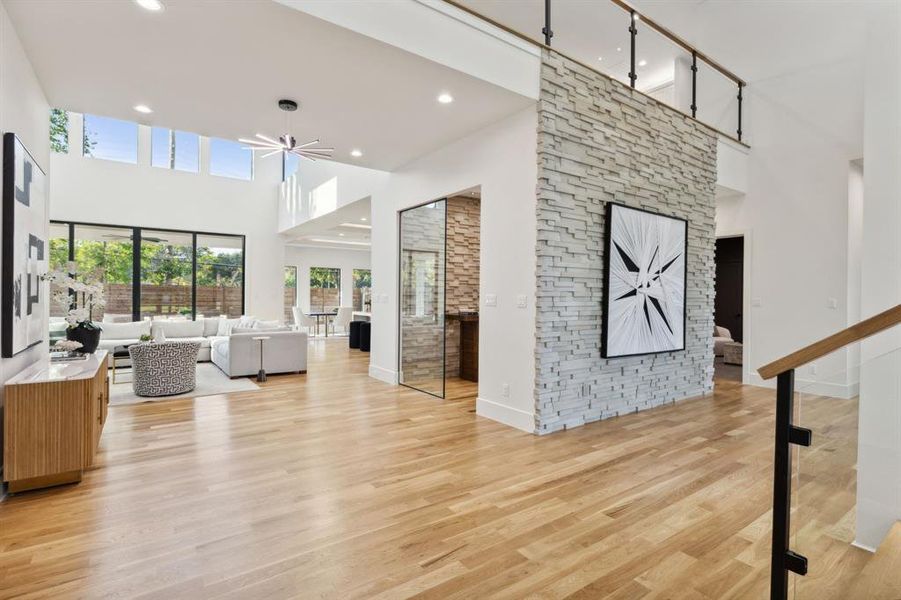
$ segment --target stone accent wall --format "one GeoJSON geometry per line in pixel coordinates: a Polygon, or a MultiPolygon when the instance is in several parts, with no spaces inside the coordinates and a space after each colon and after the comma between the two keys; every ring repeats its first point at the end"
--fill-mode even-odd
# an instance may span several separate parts
{"type": "Polygon", "coordinates": [[[544,50],[539,109],[538,155],[536,349],[536,432],[546,433],[711,392],[713,369],[712,341],[714,286],[716,136],[684,115],[554,52],[544,50]],[[686,351],[607,360],[601,357],[605,208],[608,201],[688,219],[688,242],[686,351]]]}
{"type": "MultiPolygon", "coordinates": [[[[446,301],[447,313],[453,313],[462,310],[479,310],[480,248],[480,200],[470,197],[452,197],[447,200],[447,273],[446,301]]],[[[460,370],[460,326],[458,321],[446,321],[446,369],[447,377],[458,377],[460,370]]]]}

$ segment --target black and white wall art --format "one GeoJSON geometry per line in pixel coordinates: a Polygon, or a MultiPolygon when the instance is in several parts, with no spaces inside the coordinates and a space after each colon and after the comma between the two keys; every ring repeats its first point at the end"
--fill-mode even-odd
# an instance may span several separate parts
{"type": "Polygon", "coordinates": [[[2,335],[2,357],[11,357],[43,341],[46,328],[44,319],[48,302],[48,287],[42,277],[47,272],[49,250],[47,237],[48,223],[48,200],[45,174],[14,133],[4,133],[3,140],[2,228],[2,335]]]}
{"type": "Polygon", "coordinates": [[[603,314],[602,357],[609,358],[683,350],[685,346],[685,318],[687,231],[687,221],[613,203],[608,203],[606,218],[605,277],[603,314]]]}

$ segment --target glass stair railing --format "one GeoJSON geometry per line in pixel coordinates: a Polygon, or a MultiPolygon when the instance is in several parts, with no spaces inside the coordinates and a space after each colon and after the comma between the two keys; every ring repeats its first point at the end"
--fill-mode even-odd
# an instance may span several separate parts
{"type": "Polygon", "coordinates": [[[901,470],[901,326],[901,304],[760,369],[763,379],[777,377],[771,593],[771,599],[846,600],[856,598],[896,600],[901,598],[901,470]],[[867,338],[861,345],[860,358],[845,371],[811,381],[795,382],[796,368],[867,338]]]}

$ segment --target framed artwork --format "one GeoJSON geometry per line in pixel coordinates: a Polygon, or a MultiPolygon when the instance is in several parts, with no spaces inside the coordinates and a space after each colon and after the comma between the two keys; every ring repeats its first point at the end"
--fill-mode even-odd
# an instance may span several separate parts
{"type": "Polygon", "coordinates": [[[48,302],[48,286],[41,277],[47,273],[49,254],[47,235],[48,227],[48,204],[46,175],[14,133],[5,133],[3,137],[2,234],[2,303],[0,310],[2,317],[2,357],[11,357],[41,342],[45,334],[44,316],[48,302]]]}
{"type": "Polygon", "coordinates": [[[602,357],[611,358],[683,350],[685,346],[685,305],[687,270],[687,222],[688,221],[608,202],[606,216],[602,348],[602,357]]]}

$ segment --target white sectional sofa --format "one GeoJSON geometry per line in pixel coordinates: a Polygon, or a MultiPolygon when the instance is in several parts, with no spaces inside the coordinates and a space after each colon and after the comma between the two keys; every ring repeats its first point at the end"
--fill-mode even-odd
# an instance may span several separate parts
{"type": "Polygon", "coordinates": [[[307,334],[291,330],[275,322],[259,321],[249,316],[231,319],[208,318],[195,321],[189,320],[161,320],[120,323],[103,322],[100,342],[98,348],[111,351],[118,346],[139,343],[141,335],[149,335],[155,340],[199,342],[198,362],[213,361],[229,378],[257,374],[260,365],[259,342],[251,340],[255,336],[265,335],[271,337],[264,342],[263,363],[267,373],[306,372],[307,364],[307,334]]]}
{"type": "Polygon", "coordinates": [[[268,374],[288,373],[293,372],[305,373],[307,368],[307,353],[308,337],[306,333],[287,329],[277,331],[265,330],[237,332],[226,338],[214,338],[211,342],[211,360],[227,375],[231,378],[258,374],[260,366],[260,341],[252,339],[264,335],[270,339],[263,340],[262,354],[263,366],[268,374]]]}

